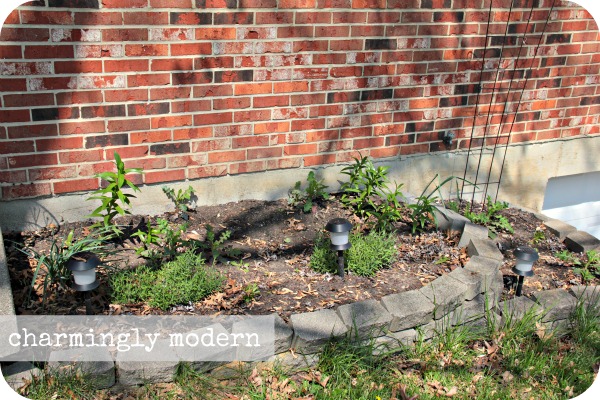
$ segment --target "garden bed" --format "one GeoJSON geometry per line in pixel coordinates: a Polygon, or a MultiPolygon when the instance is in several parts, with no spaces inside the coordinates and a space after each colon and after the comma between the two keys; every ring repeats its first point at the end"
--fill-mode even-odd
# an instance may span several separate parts
{"type": "MultiPolygon", "coordinates": [[[[361,300],[378,299],[389,294],[418,289],[440,276],[464,264],[468,259],[465,249],[457,248],[458,233],[436,231],[433,226],[420,234],[412,235],[408,219],[395,223],[396,261],[370,278],[350,273],[343,280],[333,273],[316,272],[309,264],[316,240],[329,220],[339,217],[347,218],[360,230],[364,222],[342,205],[337,197],[333,196],[329,200],[314,205],[308,214],[284,200],[271,202],[248,200],[218,206],[200,207],[186,213],[174,212],[155,217],[129,216],[115,220],[123,227],[125,240],[111,242],[108,247],[113,254],[106,261],[107,268],[100,271],[101,286],[92,293],[92,303],[96,314],[130,314],[134,315],[157,314],[278,314],[286,319],[291,314],[331,308],[361,300]],[[167,220],[172,227],[187,225],[182,237],[207,243],[207,226],[212,227],[215,240],[230,230],[231,236],[219,246],[220,255],[214,262],[213,267],[226,278],[224,288],[200,302],[175,305],[166,309],[153,308],[144,302],[116,304],[109,282],[110,275],[121,269],[134,269],[147,262],[134,251],[142,245],[131,233],[150,222],[153,226],[159,218],[167,220]]],[[[584,283],[580,274],[576,274],[573,262],[561,260],[557,255],[567,250],[564,243],[546,229],[544,225],[534,214],[513,208],[498,211],[513,225],[514,233],[500,232],[494,240],[504,255],[505,261],[501,268],[506,286],[501,298],[511,298],[514,293],[515,274],[510,270],[514,264],[512,250],[521,245],[535,246],[541,254],[535,265],[535,276],[525,280],[523,294],[528,295],[540,290],[564,288],[584,283]]],[[[91,221],[47,227],[38,231],[6,234],[8,262],[17,314],[81,314],[85,311],[78,293],[68,289],[52,288],[43,308],[40,291],[27,305],[28,289],[36,266],[35,261],[26,257],[17,247],[28,246],[40,253],[48,252],[54,242],[62,243],[72,230],[76,237],[89,235],[91,221]]],[[[594,276],[587,284],[598,284],[598,278],[594,276]]],[[[204,255],[210,265],[211,251],[204,255]]],[[[476,204],[472,211],[477,212],[480,206],[476,204]]]]}
{"type": "MultiPolygon", "coordinates": [[[[315,272],[309,265],[315,241],[329,220],[339,217],[347,218],[360,228],[360,221],[341,205],[337,198],[333,197],[307,213],[288,205],[286,200],[272,202],[248,200],[218,206],[200,207],[183,215],[176,212],[154,217],[130,216],[116,221],[125,227],[126,236],[149,221],[154,225],[159,218],[169,220],[171,225],[179,226],[185,222],[188,226],[183,236],[193,240],[207,242],[207,225],[212,226],[216,238],[231,230],[231,236],[219,247],[222,253],[235,253],[234,257],[220,256],[214,264],[215,269],[226,276],[225,289],[196,304],[182,304],[165,310],[151,309],[144,303],[112,305],[108,276],[114,269],[135,268],[146,262],[134,252],[140,245],[139,241],[130,237],[122,241],[109,244],[109,250],[114,253],[106,264],[111,268],[100,271],[101,287],[93,292],[92,299],[96,313],[111,314],[127,313],[138,314],[158,313],[181,314],[267,314],[275,312],[286,318],[292,313],[312,311],[368,299],[378,299],[388,294],[417,289],[466,262],[466,253],[455,247],[459,238],[456,233],[449,236],[433,229],[418,235],[411,235],[409,224],[398,222],[396,236],[397,257],[390,267],[381,270],[372,278],[349,273],[343,280],[335,274],[315,272]]],[[[39,298],[25,308],[24,304],[36,264],[16,248],[25,245],[33,248],[40,253],[48,252],[53,242],[63,242],[69,232],[74,231],[74,238],[88,234],[91,221],[47,227],[38,231],[6,234],[7,255],[13,288],[15,306],[18,314],[74,314],[84,312],[77,292],[60,290],[49,293],[45,309],[39,298]]],[[[210,261],[210,252],[205,256],[210,261]]]]}

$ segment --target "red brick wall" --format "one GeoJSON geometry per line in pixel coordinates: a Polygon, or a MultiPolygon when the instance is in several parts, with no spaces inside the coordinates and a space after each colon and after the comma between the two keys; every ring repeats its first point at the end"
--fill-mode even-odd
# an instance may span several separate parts
{"type": "MultiPolygon", "coordinates": [[[[129,167],[143,167],[146,184],[277,169],[307,167],[345,162],[358,151],[376,158],[468,148],[478,90],[482,88],[473,145],[481,144],[488,115],[493,128],[486,134],[495,134],[500,123],[505,93],[489,104],[511,0],[494,0],[483,83],[479,84],[490,0],[39,0],[13,11],[0,34],[0,197],[5,200],[94,189],[99,185],[93,174],[110,168],[114,150],[120,153],[129,167]],[[450,129],[458,136],[450,148],[443,145],[440,138],[450,129]]],[[[536,141],[597,134],[600,111],[599,36],[595,22],[585,10],[557,0],[536,57],[535,50],[553,0],[536,0],[531,24],[527,24],[531,1],[517,0],[510,16],[508,40],[503,54],[506,73],[500,73],[497,85],[506,92],[525,29],[530,32],[519,56],[519,63],[507,109],[515,111],[528,68],[533,66],[512,131],[511,142],[536,141]]],[[[513,115],[504,120],[503,133],[509,133],[513,115]]]]}

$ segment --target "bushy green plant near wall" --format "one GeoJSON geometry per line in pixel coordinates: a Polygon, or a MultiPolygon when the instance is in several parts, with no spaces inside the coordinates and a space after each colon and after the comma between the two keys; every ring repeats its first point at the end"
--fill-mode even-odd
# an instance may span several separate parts
{"type": "Polygon", "coordinates": [[[174,260],[163,265],[161,269],[155,270],[145,266],[131,270],[119,272],[111,277],[111,284],[114,303],[121,304],[147,302],[149,306],[165,310],[174,305],[200,301],[223,287],[225,279],[219,272],[206,264],[203,258],[191,249],[177,256],[174,260]]]}
{"type": "Polygon", "coordinates": [[[307,187],[303,190],[301,181],[297,181],[294,187],[289,192],[288,203],[294,207],[301,207],[305,213],[311,212],[313,205],[320,200],[326,200],[329,198],[329,194],[325,190],[328,186],[324,185],[322,180],[317,180],[313,171],[309,171],[307,178],[307,187]]]}
{"type": "Polygon", "coordinates": [[[118,215],[123,215],[130,214],[130,198],[135,198],[135,195],[123,191],[127,186],[135,192],[140,189],[126,177],[127,174],[136,173],[142,173],[142,170],[138,168],[132,168],[126,169],[124,164],[117,152],[114,153],[116,171],[112,172],[108,171],[94,175],[106,182],[106,186],[95,191],[92,196],[86,200],[100,200],[101,204],[88,216],[102,218],[102,221],[97,222],[93,227],[98,227],[102,226],[111,228],[116,236],[120,236],[122,232],[118,227],[112,224],[112,219],[118,215]]]}
{"type": "Polygon", "coordinates": [[[470,220],[471,222],[485,226],[489,228],[489,234],[492,239],[502,232],[514,233],[514,230],[508,219],[499,213],[502,210],[508,208],[508,203],[499,201],[493,202],[490,196],[487,196],[486,201],[486,209],[478,213],[472,211],[469,203],[464,212],[464,216],[470,220]]]}
{"type": "MultiPolygon", "coordinates": [[[[349,239],[352,246],[345,254],[346,265],[348,270],[360,276],[373,276],[379,270],[389,266],[396,260],[397,254],[395,235],[390,232],[374,230],[365,235],[358,233],[351,233],[349,239]]],[[[315,243],[310,261],[310,265],[315,271],[323,273],[328,272],[335,273],[337,270],[337,254],[330,247],[331,242],[326,235],[322,234],[316,239],[315,243]]]]}

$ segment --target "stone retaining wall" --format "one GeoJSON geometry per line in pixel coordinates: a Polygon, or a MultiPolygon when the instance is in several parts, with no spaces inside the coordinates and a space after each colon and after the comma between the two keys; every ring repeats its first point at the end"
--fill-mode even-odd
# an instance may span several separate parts
{"type": "MultiPolygon", "coordinates": [[[[518,297],[499,303],[504,281],[500,270],[504,256],[487,236],[487,230],[474,225],[463,217],[448,210],[442,209],[438,211],[439,228],[462,231],[460,243],[466,245],[470,259],[466,265],[438,278],[421,289],[389,295],[379,300],[367,300],[340,306],[335,310],[327,309],[291,315],[289,325],[276,315],[275,338],[275,357],[265,362],[243,363],[239,362],[227,363],[203,362],[190,365],[196,370],[208,373],[219,379],[231,378],[246,368],[263,368],[277,365],[292,371],[317,365],[321,351],[331,338],[338,339],[349,336],[361,340],[374,339],[374,353],[398,350],[403,345],[411,345],[421,335],[426,341],[450,326],[467,324],[484,328],[492,318],[496,324],[504,318],[520,318],[530,309],[535,308],[541,317],[541,322],[549,329],[559,330],[565,326],[579,299],[587,304],[597,303],[600,296],[600,287],[573,287],[570,292],[560,289],[538,292],[532,298],[518,297]]],[[[93,376],[99,389],[109,387],[117,383],[124,386],[172,381],[180,363],[176,361],[168,362],[132,362],[118,358],[114,363],[107,349],[105,361],[81,361],[74,366],[93,376]]],[[[551,231],[564,238],[570,250],[600,248],[600,241],[590,239],[588,235],[540,215],[551,231]]],[[[15,388],[22,384],[22,378],[41,373],[29,363],[16,363],[2,370],[8,382],[15,388]]],[[[50,360],[46,368],[65,368],[65,363],[50,360]]]]}

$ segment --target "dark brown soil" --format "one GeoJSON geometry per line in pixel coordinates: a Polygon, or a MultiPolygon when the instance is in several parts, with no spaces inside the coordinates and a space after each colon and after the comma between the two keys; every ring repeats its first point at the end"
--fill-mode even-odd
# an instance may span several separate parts
{"type": "MultiPolygon", "coordinates": [[[[240,249],[242,260],[220,260],[215,267],[228,277],[226,289],[199,303],[176,306],[166,312],[174,314],[266,314],[275,312],[286,318],[292,313],[311,311],[371,298],[378,299],[385,295],[420,288],[441,275],[463,264],[468,260],[465,250],[456,248],[457,235],[449,237],[432,229],[418,236],[411,235],[408,223],[398,223],[398,259],[390,268],[380,271],[371,279],[350,274],[343,280],[336,275],[316,273],[308,266],[314,239],[330,219],[338,217],[349,218],[357,229],[364,229],[364,224],[334,198],[306,214],[288,205],[286,200],[270,202],[248,200],[211,207],[201,207],[188,213],[186,222],[177,212],[159,216],[170,220],[174,226],[187,222],[186,236],[203,242],[206,237],[206,224],[212,225],[217,235],[229,229],[232,233],[231,238],[225,243],[227,248],[240,249]],[[259,289],[252,301],[245,301],[244,290],[249,284],[259,289]]],[[[47,251],[56,238],[60,242],[74,229],[75,236],[88,234],[90,221],[57,226],[49,226],[39,231],[7,234],[5,238],[15,304],[18,314],[85,314],[79,294],[71,290],[53,289],[44,309],[38,297],[26,304],[28,286],[31,282],[35,263],[17,250],[16,246],[25,245],[35,248],[39,252],[47,251]]],[[[565,248],[560,241],[545,230],[545,239],[534,244],[542,255],[534,267],[536,276],[525,280],[524,294],[581,283],[581,278],[573,273],[573,268],[560,262],[553,254],[565,248]]],[[[105,260],[107,268],[100,271],[101,286],[93,292],[92,300],[96,313],[111,314],[129,313],[134,314],[165,313],[143,304],[112,305],[107,275],[112,268],[133,268],[145,262],[134,253],[139,244],[132,237],[109,246],[118,251],[118,260],[105,260]]],[[[514,209],[501,211],[515,227],[515,234],[501,234],[495,239],[507,259],[502,268],[506,284],[504,296],[511,296],[514,275],[510,270],[513,265],[512,249],[523,244],[532,245],[531,240],[536,229],[544,230],[544,225],[531,214],[514,209]]],[[[125,231],[130,234],[150,220],[154,222],[157,217],[130,216],[116,221],[129,227],[125,231]]]]}

